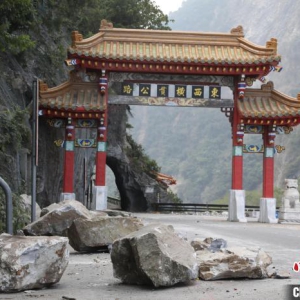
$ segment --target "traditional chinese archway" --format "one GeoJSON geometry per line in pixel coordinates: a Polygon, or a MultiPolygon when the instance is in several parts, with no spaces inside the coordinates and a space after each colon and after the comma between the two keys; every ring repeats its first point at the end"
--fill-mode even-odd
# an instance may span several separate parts
{"type": "Polygon", "coordinates": [[[68,51],[67,65],[74,67],[69,81],[55,88],[49,88],[44,83],[40,83],[40,108],[44,117],[50,118],[55,124],[65,124],[65,151],[63,192],[60,199],[74,199],[74,150],[75,142],[95,145],[97,150],[96,159],[96,178],[94,192],[94,209],[106,209],[106,186],[105,175],[108,104],[185,106],[196,107],[219,107],[228,117],[232,127],[232,183],[229,204],[229,221],[246,222],[245,213],[245,192],[243,188],[243,153],[263,153],[263,193],[260,203],[260,222],[278,222],[275,218],[276,202],[273,195],[274,185],[274,142],[276,134],[290,132],[292,127],[300,123],[300,100],[289,97],[274,90],[273,84],[269,82],[259,89],[245,88],[252,85],[255,80],[266,81],[265,76],[274,70],[280,71],[279,63],[281,58],[277,53],[277,39],[270,39],[263,48],[244,39],[243,29],[240,25],[229,33],[208,33],[125,29],[113,28],[112,24],[102,20],[99,32],[86,40],[76,31],[72,33],[72,44],[68,51]],[[77,127],[97,127],[97,141],[88,140],[76,141],[74,132],[77,127]],[[262,147],[243,144],[244,133],[262,134],[264,143],[262,147]]]}

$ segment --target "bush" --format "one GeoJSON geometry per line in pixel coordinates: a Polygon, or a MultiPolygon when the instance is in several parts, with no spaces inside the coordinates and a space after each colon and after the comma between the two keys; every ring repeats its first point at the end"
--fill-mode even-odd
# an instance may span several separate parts
{"type": "MultiPolygon", "coordinates": [[[[20,200],[20,196],[14,193],[12,194],[13,208],[13,228],[14,234],[19,230],[23,228],[23,227],[31,222],[31,218],[29,213],[25,210],[25,208],[20,200]]],[[[6,232],[6,198],[4,193],[2,189],[0,187],[0,234],[4,232],[6,232]]]]}
{"type": "Polygon", "coordinates": [[[22,110],[16,106],[15,110],[3,110],[0,114],[0,152],[10,152],[10,154],[16,153],[22,147],[29,147],[30,139],[30,131],[26,123],[26,118],[28,118],[28,113],[26,110],[22,110]]]}
{"type": "Polygon", "coordinates": [[[172,203],[182,203],[182,201],[178,196],[177,194],[170,190],[168,190],[168,195],[171,200],[172,203]]]}
{"type": "Polygon", "coordinates": [[[157,177],[152,173],[155,172],[160,172],[161,168],[158,165],[156,161],[151,159],[145,152],[145,151],[141,145],[135,142],[131,135],[127,134],[127,142],[129,143],[129,147],[127,147],[126,152],[127,155],[132,162],[133,162],[134,166],[142,172],[146,172],[147,174],[153,178],[157,177]]]}
{"type": "Polygon", "coordinates": [[[23,32],[28,30],[32,25],[34,17],[35,11],[31,0],[2,0],[0,4],[0,52],[10,52],[14,54],[17,54],[26,50],[34,47],[35,43],[32,40],[29,35],[23,32]]]}

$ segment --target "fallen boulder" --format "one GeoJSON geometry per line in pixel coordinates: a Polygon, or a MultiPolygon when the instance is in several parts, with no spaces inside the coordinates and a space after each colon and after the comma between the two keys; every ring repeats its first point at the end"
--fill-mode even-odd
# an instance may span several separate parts
{"type": "MultiPolygon", "coordinates": [[[[41,216],[43,216],[51,212],[60,208],[60,207],[68,205],[76,207],[79,210],[86,215],[93,214],[94,212],[89,210],[80,202],[76,200],[65,200],[57,203],[53,203],[46,207],[41,210],[41,216]]],[[[95,213],[97,213],[96,211],[95,213]]]]}
{"type": "Polygon", "coordinates": [[[174,231],[173,227],[159,224],[152,224],[141,228],[141,229],[115,241],[112,246],[111,257],[113,265],[114,277],[119,278],[122,282],[130,284],[141,284],[154,285],[155,287],[164,286],[171,286],[181,282],[186,282],[198,278],[198,268],[196,260],[196,256],[194,250],[187,242],[180,238],[174,231]]]}
{"type": "MultiPolygon", "coordinates": [[[[27,225],[22,229],[25,235],[39,236],[37,235],[52,236],[54,235],[59,236],[67,236],[67,229],[72,225],[73,221],[79,218],[84,219],[89,219],[92,215],[88,209],[82,204],[78,201],[74,200],[66,200],[57,206],[53,206],[53,209],[39,219],[32,223],[27,225]]],[[[102,215],[106,216],[107,214],[99,212],[97,215],[102,215]]]]}
{"type": "Polygon", "coordinates": [[[227,246],[227,242],[223,239],[220,238],[216,239],[210,237],[208,238],[207,238],[202,241],[201,239],[197,238],[193,239],[193,240],[191,243],[191,245],[194,249],[196,251],[207,249],[212,252],[219,251],[220,249],[228,247],[227,246]]]}
{"type": "Polygon", "coordinates": [[[208,250],[212,252],[215,252],[227,247],[227,243],[224,239],[220,238],[216,238],[218,239],[210,239],[209,241],[209,245],[208,250]]]}
{"type": "Polygon", "coordinates": [[[291,278],[291,274],[289,272],[285,271],[276,271],[270,274],[268,274],[269,279],[270,278],[277,279],[287,279],[291,278]]]}
{"type": "Polygon", "coordinates": [[[211,252],[207,249],[196,252],[199,266],[199,278],[205,280],[229,279],[236,278],[244,278],[259,279],[268,277],[267,268],[272,262],[272,258],[265,252],[259,248],[253,248],[238,247],[234,248],[221,249],[220,251],[211,252]]]}
{"type": "Polygon", "coordinates": [[[51,286],[60,280],[69,262],[69,253],[67,249],[68,239],[63,237],[35,237],[13,236],[6,234],[2,234],[0,237],[0,292],[17,292],[30,289],[37,289],[51,286]]]}
{"type": "Polygon", "coordinates": [[[195,238],[191,241],[191,245],[194,249],[196,251],[207,249],[209,247],[209,243],[206,242],[206,240],[203,240],[199,238],[195,238]]]}
{"type": "Polygon", "coordinates": [[[91,252],[103,249],[107,249],[107,247],[111,245],[117,239],[125,236],[132,232],[136,231],[142,227],[143,225],[139,219],[127,217],[103,217],[99,216],[91,219],[87,219],[79,218],[74,221],[68,230],[68,235],[70,244],[75,250],[80,252],[84,251],[91,252]]]}
{"type": "Polygon", "coordinates": [[[64,201],[63,201],[59,203],[53,203],[50,205],[46,207],[45,207],[41,210],[40,217],[41,217],[54,210],[59,208],[59,207],[63,205],[67,202],[67,203],[71,201],[75,201],[73,200],[66,200],[64,201]]]}

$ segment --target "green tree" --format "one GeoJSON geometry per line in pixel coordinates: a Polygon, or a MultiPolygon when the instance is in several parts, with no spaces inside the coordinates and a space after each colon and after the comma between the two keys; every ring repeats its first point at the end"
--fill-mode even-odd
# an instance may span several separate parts
{"type": "Polygon", "coordinates": [[[46,2],[42,0],[37,0],[36,8],[40,17],[46,25],[56,31],[67,32],[70,30],[79,30],[85,37],[96,33],[99,29],[101,20],[105,19],[113,23],[114,27],[119,28],[134,28],[163,29],[170,30],[168,16],[164,14],[152,0],[99,0],[63,0],[59,1],[55,0],[49,0],[46,2]]]}
{"type": "Polygon", "coordinates": [[[0,156],[2,152],[3,153],[8,152],[11,154],[17,153],[18,150],[22,147],[29,147],[30,137],[30,132],[27,126],[28,112],[17,107],[13,110],[4,110],[0,112],[0,156]]]}
{"type": "Polygon", "coordinates": [[[2,0],[0,3],[0,52],[12,52],[13,54],[17,54],[34,46],[34,43],[31,39],[28,33],[29,29],[32,25],[34,13],[33,5],[31,0],[2,0]]]}
{"type": "Polygon", "coordinates": [[[150,177],[156,178],[155,174],[152,172],[160,172],[161,168],[157,165],[156,161],[151,159],[145,152],[142,146],[134,141],[134,140],[131,135],[128,134],[126,135],[129,146],[126,150],[126,152],[128,156],[132,161],[136,167],[142,171],[147,173],[150,177]]]}
{"type": "Polygon", "coordinates": [[[9,52],[13,54],[17,54],[35,46],[34,38],[41,25],[45,26],[49,31],[59,35],[63,39],[70,34],[70,30],[79,30],[85,37],[96,33],[99,29],[101,20],[106,19],[114,23],[114,27],[161,29],[165,29],[170,30],[168,16],[164,14],[152,0],[59,0],[2,0],[0,3],[0,52],[9,52]]]}
{"type": "Polygon", "coordinates": [[[106,18],[111,21],[114,25],[114,27],[136,28],[159,29],[163,29],[170,30],[168,24],[170,21],[167,15],[163,14],[163,13],[155,3],[151,0],[126,0],[128,1],[120,0],[103,0],[102,2],[106,10],[106,18]]]}

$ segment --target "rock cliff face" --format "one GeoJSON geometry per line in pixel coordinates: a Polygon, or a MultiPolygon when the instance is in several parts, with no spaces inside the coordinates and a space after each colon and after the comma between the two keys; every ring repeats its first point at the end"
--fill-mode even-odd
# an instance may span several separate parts
{"type": "MultiPolygon", "coordinates": [[[[9,117],[9,112],[13,111],[16,106],[20,107],[23,109],[30,103],[30,99],[32,95],[29,76],[27,71],[22,68],[21,63],[14,57],[8,54],[0,53],[0,110],[1,113],[9,117]]],[[[13,128],[10,125],[5,128],[3,122],[1,122],[0,129],[1,140],[0,155],[0,174],[9,184],[12,190],[16,191],[19,190],[22,185],[22,181],[20,161],[26,155],[26,151],[18,153],[15,148],[14,141],[11,137],[13,128]],[[3,138],[4,134],[8,136],[6,145],[3,145],[3,138]]],[[[28,119],[23,121],[27,123],[28,119]]],[[[33,76],[30,76],[32,81],[33,76]]]]}
{"type": "Polygon", "coordinates": [[[108,150],[107,165],[110,167],[114,174],[116,179],[116,184],[120,193],[122,201],[121,205],[123,210],[132,211],[144,211],[150,209],[150,204],[157,202],[158,196],[161,202],[170,202],[168,195],[165,189],[160,186],[157,182],[145,173],[138,170],[128,157],[125,152],[126,147],[130,147],[127,142],[126,137],[126,122],[127,124],[126,106],[111,105],[109,108],[109,121],[108,126],[109,130],[108,135],[108,150]]]}
{"type": "MultiPolygon", "coordinates": [[[[44,32],[43,36],[39,37],[39,46],[32,52],[22,56],[16,57],[9,54],[0,53],[0,69],[4,71],[0,72],[0,110],[8,109],[13,111],[16,106],[30,110],[30,104],[32,100],[32,83],[35,76],[47,82],[49,86],[59,85],[67,79],[68,70],[63,67],[63,56],[60,62],[54,63],[53,58],[56,52],[55,44],[51,37],[44,32]]],[[[130,211],[143,211],[151,209],[151,203],[156,201],[159,194],[161,201],[169,202],[167,191],[145,173],[138,170],[127,156],[125,150],[129,145],[126,140],[126,123],[127,119],[125,106],[111,106],[109,110],[109,124],[108,151],[107,164],[113,171],[120,194],[122,209],[130,211]]],[[[59,201],[59,196],[62,190],[64,150],[54,145],[55,140],[64,139],[64,130],[51,128],[42,116],[39,121],[39,142],[37,177],[37,201],[43,207],[59,201]]],[[[9,184],[14,192],[30,193],[30,149],[24,149],[14,152],[7,148],[5,152],[0,151],[1,158],[0,163],[0,174],[9,184]]],[[[77,200],[84,202],[84,197],[93,168],[95,157],[95,150],[91,149],[83,150],[76,149],[75,158],[75,172],[74,185],[77,200]]],[[[94,131],[84,131],[79,134],[89,137],[93,136],[94,131]]],[[[29,127],[30,120],[25,120],[29,127]]]]}

